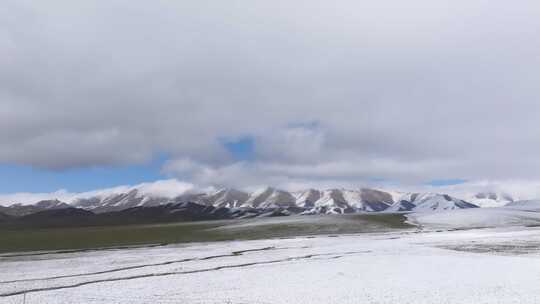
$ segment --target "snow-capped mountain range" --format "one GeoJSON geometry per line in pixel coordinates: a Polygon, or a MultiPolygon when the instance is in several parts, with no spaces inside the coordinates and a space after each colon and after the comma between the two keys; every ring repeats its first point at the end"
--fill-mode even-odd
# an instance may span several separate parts
{"type": "Polygon", "coordinates": [[[270,187],[251,192],[247,192],[231,188],[206,191],[185,191],[181,194],[165,195],[161,193],[154,193],[136,187],[115,192],[97,193],[90,196],[74,198],[69,204],[56,200],[43,201],[30,205],[14,204],[8,207],[0,207],[0,212],[13,215],[27,214],[43,210],[56,209],[68,207],[75,207],[98,213],[119,211],[135,207],[152,207],[170,204],[191,203],[218,208],[236,209],[285,210],[289,212],[303,214],[337,214],[361,212],[416,212],[437,211],[483,207],[499,207],[515,201],[509,195],[502,193],[479,193],[469,197],[465,200],[444,194],[434,193],[415,193],[388,191],[366,188],[354,190],[346,189],[332,189],[324,190],[312,189],[291,192],[270,187]]]}
{"type": "Polygon", "coordinates": [[[230,208],[277,209],[297,208],[308,214],[336,214],[360,212],[407,211],[426,211],[447,210],[478,207],[473,204],[444,194],[430,193],[392,193],[379,190],[365,188],[357,190],[339,189],[322,190],[310,189],[304,191],[290,192],[269,187],[251,193],[229,188],[222,189],[205,193],[187,193],[174,197],[156,196],[133,189],[128,192],[76,199],[70,205],[98,213],[103,212],[117,211],[134,207],[144,207],[189,202],[210,206],[230,208]]]}

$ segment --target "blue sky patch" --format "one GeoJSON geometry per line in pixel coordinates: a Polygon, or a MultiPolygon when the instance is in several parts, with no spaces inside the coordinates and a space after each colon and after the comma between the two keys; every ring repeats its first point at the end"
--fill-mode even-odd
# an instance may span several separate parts
{"type": "Polygon", "coordinates": [[[252,161],[255,157],[254,146],[255,148],[255,139],[251,136],[245,136],[235,140],[222,141],[225,148],[231,155],[235,161],[252,161]]]}
{"type": "Polygon", "coordinates": [[[427,183],[428,185],[433,186],[440,187],[445,186],[449,186],[462,184],[466,182],[466,180],[462,179],[440,179],[436,180],[433,180],[427,183]]]}
{"type": "Polygon", "coordinates": [[[8,164],[0,164],[0,193],[27,192],[52,192],[61,189],[65,189],[72,192],[81,192],[121,185],[131,185],[146,182],[150,182],[165,178],[160,172],[166,157],[159,157],[150,163],[142,165],[116,166],[108,166],[88,168],[83,168],[55,171],[57,170],[38,169],[27,166],[8,164]]]}

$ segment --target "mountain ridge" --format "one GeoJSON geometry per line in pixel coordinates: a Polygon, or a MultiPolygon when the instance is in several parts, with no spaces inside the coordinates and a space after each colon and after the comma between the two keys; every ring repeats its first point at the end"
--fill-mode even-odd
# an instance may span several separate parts
{"type": "Polygon", "coordinates": [[[267,187],[251,192],[247,192],[231,188],[225,188],[204,192],[186,192],[172,197],[150,193],[134,188],[114,193],[100,194],[76,199],[69,204],[56,200],[41,201],[31,205],[23,205],[17,204],[7,207],[0,207],[0,211],[11,216],[27,215],[38,211],[71,207],[79,208],[97,213],[113,212],[138,207],[153,207],[171,204],[192,203],[203,206],[211,206],[217,208],[265,210],[292,210],[296,213],[307,214],[337,214],[367,212],[410,212],[450,210],[479,207],[473,203],[446,194],[432,193],[392,192],[364,187],[355,190],[334,188],[325,190],[311,189],[300,191],[287,191],[271,187],[267,187]]]}

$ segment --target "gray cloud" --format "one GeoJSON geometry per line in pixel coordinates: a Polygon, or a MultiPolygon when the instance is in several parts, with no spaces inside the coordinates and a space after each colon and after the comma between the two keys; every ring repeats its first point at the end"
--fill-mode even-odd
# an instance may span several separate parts
{"type": "Polygon", "coordinates": [[[143,163],[162,152],[173,158],[163,171],[192,181],[204,183],[284,183],[326,179],[351,182],[380,178],[405,183],[416,183],[439,178],[460,178],[471,180],[540,179],[540,143],[537,122],[540,112],[538,85],[540,78],[540,40],[538,36],[540,5],[535,1],[426,1],[273,1],[264,3],[249,1],[66,1],[8,0],[0,9],[0,162],[24,164],[54,169],[100,165],[143,163]],[[251,163],[235,163],[219,140],[246,135],[256,138],[256,160],[251,163]],[[303,124],[316,121],[316,128],[303,124]]]}

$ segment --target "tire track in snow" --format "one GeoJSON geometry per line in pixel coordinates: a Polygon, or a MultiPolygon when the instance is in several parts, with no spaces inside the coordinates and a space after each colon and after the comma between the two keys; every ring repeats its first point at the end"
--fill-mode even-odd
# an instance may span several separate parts
{"type": "Polygon", "coordinates": [[[240,256],[246,253],[273,250],[300,249],[306,249],[306,247],[266,247],[262,248],[250,249],[238,251],[234,251],[228,254],[217,255],[200,258],[189,258],[177,260],[168,261],[156,263],[139,265],[129,266],[94,272],[66,275],[55,276],[36,278],[14,280],[0,281],[0,284],[8,284],[26,282],[41,281],[58,279],[78,277],[87,276],[98,275],[129,270],[138,269],[149,267],[162,266],[180,263],[184,263],[194,261],[202,261],[215,259],[229,257],[240,256]]]}
{"type": "Polygon", "coordinates": [[[115,250],[136,249],[140,249],[161,247],[170,245],[167,243],[162,243],[158,244],[152,244],[139,246],[135,245],[131,246],[120,246],[110,247],[92,248],[80,249],[66,250],[52,251],[38,252],[15,254],[0,254],[0,258],[9,258],[20,257],[37,256],[48,255],[61,254],[65,254],[78,253],[98,251],[111,251],[115,250]]]}
{"type": "Polygon", "coordinates": [[[293,261],[303,260],[322,257],[328,257],[328,259],[336,259],[351,255],[358,254],[368,253],[372,251],[353,251],[349,252],[333,253],[312,254],[275,260],[229,265],[225,265],[211,268],[207,268],[187,271],[169,272],[146,274],[115,278],[107,279],[102,279],[77,283],[68,285],[52,287],[37,288],[17,291],[0,294],[0,297],[7,297],[40,292],[75,288],[88,285],[102,283],[122,281],[147,278],[156,277],[160,277],[178,275],[185,275],[229,269],[242,268],[252,266],[274,264],[293,261]]]}

